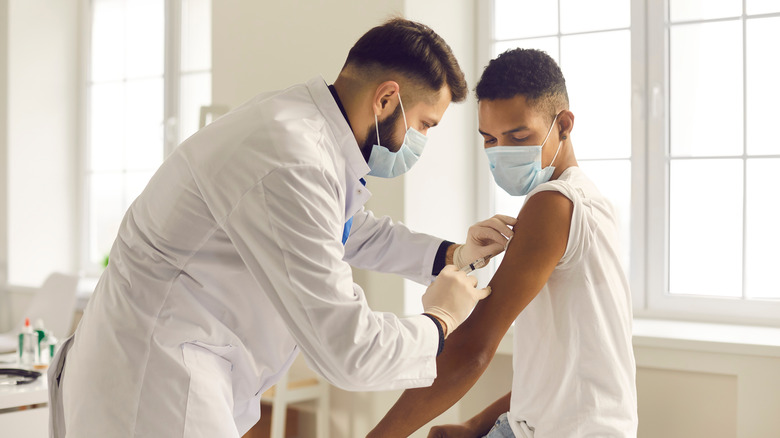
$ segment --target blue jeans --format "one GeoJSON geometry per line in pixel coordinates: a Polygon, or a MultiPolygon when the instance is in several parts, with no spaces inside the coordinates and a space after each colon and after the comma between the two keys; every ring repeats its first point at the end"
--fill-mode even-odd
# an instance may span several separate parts
{"type": "Polygon", "coordinates": [[[491,430],[482,438],[515,438],[515,436],[511,429],[510,425],[509,425],[507,413],[504,413],[498,417],[495,424],[491,430]]]}

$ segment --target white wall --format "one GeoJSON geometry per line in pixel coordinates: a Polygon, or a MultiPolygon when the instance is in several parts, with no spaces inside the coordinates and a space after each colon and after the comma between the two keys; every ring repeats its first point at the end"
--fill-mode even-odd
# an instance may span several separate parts
{"type": "Polygon", "coordinates": [[[768,348],[755,346],[719,346],[713,343],[687,343],[682,347],[666,342],[639,341],[635,338],[634,347],[637,364],[637,388],[639,400],[639,438],[667,437],[672,438],[777,438],[780,434],[780,353],[777,347],[768,348]]]}
{"type": "Polygon", "coordinates": [[[78,95],[79,91],[78,0],[9,0],[8,5],[8,104],[7,185],[3,185],[8,197],[7,207],[8,255],[9,283],[38,286],[51,271],[73,272],[77,264],[74,258],[76,244],[77,160],[78,95]]]}
{"type": "Polygon", "coordinates": [[[307,0],[265,1],[239,0],[220,0],[213,2],[213,90],[213,102],[234,107],[258,93],[282,88],[305,81],[318,74],[332,83],[340,70],[349,49],[362,33],[388,16],[402,11],[403,0],[384,0],[368,2],[357,0],[337,0],[329,1],[307,0]]]}
{"type": "Polygon", "coordinates": [[[645,437],[690,438],[703,437],[735,437],[737,426],[737,380],[736,376],[639,367],[637,371],[637,379],[638,391],[642,396],[639,404],[640,422],[639,437],[645,437]]]}

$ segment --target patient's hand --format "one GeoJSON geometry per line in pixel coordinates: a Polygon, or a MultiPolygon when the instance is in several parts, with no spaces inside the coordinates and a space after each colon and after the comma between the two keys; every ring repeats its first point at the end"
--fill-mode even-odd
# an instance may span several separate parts
{"type": "Polygon", "coordinates": [[[473,431],[463,424],[451,424],[449,425],[435,426],[429,431],[428,438],[478,438],[482,436],[478,432],[473,431]]]}

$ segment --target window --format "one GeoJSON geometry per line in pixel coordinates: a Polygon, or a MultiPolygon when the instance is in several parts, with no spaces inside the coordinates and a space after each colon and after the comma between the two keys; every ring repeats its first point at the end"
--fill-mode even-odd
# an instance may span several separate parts
{"type": "Polygon", "coordinates": [[[96,273],[110,249],[125,211],[140,193],[165,156],[181,141],[197,130],[200,106],[209,105],[211,98],[211,45],[210,0],[92,0],[90,4],[89,64],[88,69],[84,176],[85,215],[84,246],[82,266],[86,273],[96,273]]]}
{"type": "Polygon", "coordinates": [[[658,62],[648,62],[648,84],[653,100],[649,121],[648,209],[657,211],[655,220],[648,220],[649,252],[647,307],[661,311],[688,309],[690,313],[719,315],[727,319],[736,318],[777,322],[780,318],[780,290],[773,278],[773,269],[780,265],[776,247],[780,242],[780,232],[774,224],[780,222],[780,213],[770,200],[776,199],[772,175],[780,171],[780,143],[766,135],[766,127],[779,117],[780,88],[775,80],[780,74],[780,59],[776,56],[767,56],[780,36],[780,1],[725,0],[703,3],[691,0],[669,0],[668,5],[648,3],[648,58],[658,62]]]}
{"type": "MultiPolygon", "coordinates": [[[[780,57],[768,56],[780,35],[780,1],[724,0],[712,3],[695,0],[644,1],[640,0],[548,0],[540,1],[496,0],[482,4],[483,24],[482,65],[508,48],[518,47],[543,49],[559,62],[565,76],[576,123],[572,135],[580,165],[615,205],[623,229],[624,260],[634,295],[635,314],[640,315],[780,323],[780,288],[772,278],[772,268],[780,265],[776,249],[780,243],[780,210],[769,200],[776,198],[772,175],[780,170],[780,142],[765,131],[779,115],[780,87],[773,78],[780,77],[780,57]]],[[[480,178],[489,179],[493,212],[515,215],[524,200],[510,197],[494,184],[486,168],[480,178]]]]}

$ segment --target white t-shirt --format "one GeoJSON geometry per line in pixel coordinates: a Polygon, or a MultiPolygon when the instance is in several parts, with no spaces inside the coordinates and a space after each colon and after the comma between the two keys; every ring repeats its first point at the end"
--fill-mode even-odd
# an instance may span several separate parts
{"type": "Polygon", "coordinates": [[[559,179],[542,184],[529,193],[528,198],[541,191],[558,191],[573,202],[573,210],[567,247],[563,256],[539,294],[516,319],[514,337],[514,371],[509,419],[514,434],[521,438],[637,437],[637,404],[635,378],[635,361],[632,348],[632,310],[630,289],[620,262],[618,227],[612,206],[579,167],[571,167],[563,172],[559,179]]]}

